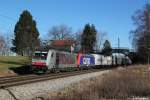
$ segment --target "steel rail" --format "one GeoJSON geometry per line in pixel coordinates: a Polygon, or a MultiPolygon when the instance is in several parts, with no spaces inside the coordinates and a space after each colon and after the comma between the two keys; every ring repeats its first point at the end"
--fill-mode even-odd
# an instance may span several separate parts
{"type": "Polygon", "coordinates": [[[92,73],[92,72],[96,72],[104,70],[105,69],[98,69],[100,70],[94,69],[90,70],[78,71],[71,72],[61,73],[53,74],[49,74],[33,77],[26,77],[22,79],[21,78],[17,79],[16,77],[16,79],[12,79],[2,80],[0,82],[0,88],[4,88],[8,87],[21,85],[26,84],[37,82],[49,80],[61,78],[72,76],[83,74],[92,73]]]}
{"type": "Polygon", "coordinates": [[[14,79],[27,77],[36,76],[35,74],[29,74],[25,75],[20,75],[12,76],[0,77],[0,81],[3,80],[14,79]]]}
{"type": "MultiPolygon", "coordinates": [[[[38,75],[30,75],[18,76],[8,77],[0,78],[0,84],[1,84],[5,82],[5,83],[8,82],[14,81],[25,80],[29,79],[28,80],[30,79],[39,78],[50,76],[53,76],[65,74],[62,72],[60,73],[53,73],[38,75]]],[[[65,72],[66,74],[69,73],[74,73],[72,72],[65,72]]],[[[73,71],[76,72],[78,71],[73,71]]]]}

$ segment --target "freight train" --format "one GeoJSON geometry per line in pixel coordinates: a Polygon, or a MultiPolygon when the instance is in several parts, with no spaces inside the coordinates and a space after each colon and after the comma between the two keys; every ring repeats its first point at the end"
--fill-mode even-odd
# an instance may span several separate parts
{"type": "Polygon", "coordinates": [[[79,70],[93,68],[98,68],[114,66],[123,65],[127,65],[132,63],[128,56],[125,55],[120,53],[114,53],[110,56],[106,56],[101,54],[90,54],[76,53],[72,53],[63,51],[53,50],[55,49],[50,49],[50,50],[46,52],[44,51],[35,51],[35,53],[33,54],[31,66],[31,70],[36,73],[39,72],[44,72],[44,73],[49,71],[53,72],[58,71],[62,71],[79,70]]]}

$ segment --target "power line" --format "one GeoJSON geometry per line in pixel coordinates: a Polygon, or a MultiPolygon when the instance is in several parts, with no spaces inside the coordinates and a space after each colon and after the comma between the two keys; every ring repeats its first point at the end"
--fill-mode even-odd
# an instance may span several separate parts
{"type": "Polygon", "coordinates": [[[118,50],[120,47],[120,40],[118,36],[118,50]]]}
{"type": "Polygon", "coordinates": [[[15,21],[17,20],[13,18],[5,15],[0,14],[0,17],[2,17],[6,19],[13,20],[11,21],[15,21]]]}
{"type": "Polygon", "coordinates": [[[13,30],[6,28],[0,26],[0,32],[7,31],[5,32],[9,32],[13,30]]]}
{"type": "MultiPolygon", "coordinates": [[[[0,14],[0,17],[11,20],[11,21],[15,21],[16,23],[17,19],[1,14],[0,14]]],[[[39,27],[40,30],[45,32],[48,33],[48,31],[44,30],[42,30],[44,29],[39,27]]],[[[8,31],[8,29],[5,28],[3,29],[8,31]]],[[[1,28],[2,28],[2,27],[1,26],[1,28]]]]}
{"type": "MultiPolygon", "coordinates": [[[[10,20],[14,22],[16,22],[16,19],[13,18],[2,14],[0,14],[0,17],[10,20]]],[[[11,29],[5,28],[0,26],[0,30],[1,30],[4,31],[2,30],[7,31],[11,31],[11,29]]]]}

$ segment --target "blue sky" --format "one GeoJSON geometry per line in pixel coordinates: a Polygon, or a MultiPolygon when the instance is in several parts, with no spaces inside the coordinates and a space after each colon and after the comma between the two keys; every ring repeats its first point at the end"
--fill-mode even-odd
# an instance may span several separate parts
{"type": "Polygon", "coordinates": [[[90,23],[95,25],[97,30],[99,31],[108,32],[107,36],[113,47],[117,47],[117,42],[118,36],[120,39],[120,46],[123,47],[127,47],[131,48],[131,42],[129,39],[129,33],[134,27],[131,17],[135,12],[137,10],[143,8],[144,4],[148,2],[150,0],[1,0],[0,3],[0,32],[9,35],[13,34],[14,27],[19,17],[23,10],[29,10],[35,21],[36,19],[38,29],[42,38],[46,38],[46,35],[51,27],[55,25],[65,24],[72,28],[74,32],[78,30],[83,28],[86,23],[90,23]]]}

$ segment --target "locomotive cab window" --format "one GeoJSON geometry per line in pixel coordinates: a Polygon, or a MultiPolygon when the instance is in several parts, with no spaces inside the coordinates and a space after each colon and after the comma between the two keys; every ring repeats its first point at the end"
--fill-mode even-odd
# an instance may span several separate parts
{"type": "Polygon", "coordinates": [[[47,55],[47,53],[45,52],[43,53],[42,51],[42,56],[46,57],[47,55]]]}

